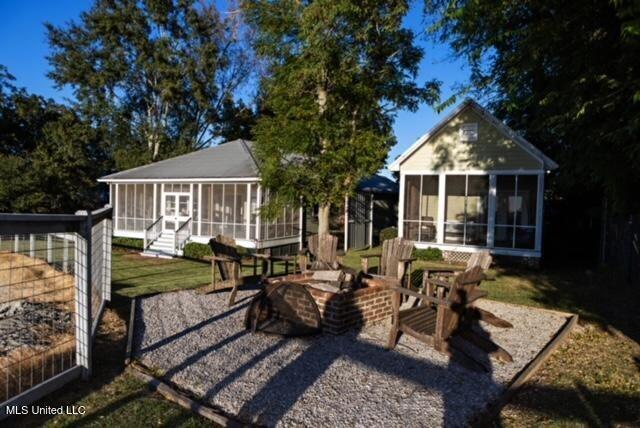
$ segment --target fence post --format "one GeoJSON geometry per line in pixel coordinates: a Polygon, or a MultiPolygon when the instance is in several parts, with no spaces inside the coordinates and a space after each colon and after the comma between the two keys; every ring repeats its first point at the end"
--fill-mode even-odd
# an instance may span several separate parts
{"type": "Polygon", "coordinates": [[[64,233],[63,236],[63,272],[68,273],[69,271],[69,240],[70,238],[68,234],[64,233]]]}
{"type": "Polygon", "coordinates": [[[78,211],[75,215],[81,215],[86,217],[86,221],[81,228],[81,233],[77,236],[76,243],[75,271],[76,285],[76,356],[77,364],[83,367],[83,379],[88,380],[91,375],[92,364],[91,359],[92,336],[91,303],[91,214],[87,211],[78,211]]]}
{"type": "Polygon", "coordinates": [[[112,219],[107,218],[103,220],[103,228],[102,226],[103,235],[102,239],[103,245],[103,268],[104,272],[103,279],[104,280],[103,287],[103,298],[106,302],[111,300],[111,251],[112,229],[112,219]]]}
{"type": "Polygon", "coordinates": [[[48,263],[52,263],[53,261],[53,238],[52,234],[47,234],[47,254],[46,258],[48,263]]]}
{"type": "Polygon", "coordinates": [[[35,254],[36,238],[34,234],[30,234],[29,236],[30,242],[30,247],[29,254],[31,258],[35,258],[35,254]]]}
{"type": "Polygon", "coordinates": [[[20,249],[20,239],[19,235],[16,234],[14,238],[14,253],[19,253],[20,249]]]}

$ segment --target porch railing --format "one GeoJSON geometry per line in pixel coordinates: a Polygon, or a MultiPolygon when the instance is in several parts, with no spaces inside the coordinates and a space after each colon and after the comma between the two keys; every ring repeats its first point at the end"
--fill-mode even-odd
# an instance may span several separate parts
{"type": "Polygon", "coordinates": [[[181,225],[176,231],[174,237],[174,246],[176,254],[183,248],[186,242],[191,235],[192,221],[191,217],[181,225]]]}
{"type": "Polygon", "coordinates": [[[156,240],[157,240],[160,235],[162,231],[162,222],[163,216],[158,217],[152,224],[145,229],[144,234],[144,238],[143,247],[145,252],[151,244],[156,240]]]}

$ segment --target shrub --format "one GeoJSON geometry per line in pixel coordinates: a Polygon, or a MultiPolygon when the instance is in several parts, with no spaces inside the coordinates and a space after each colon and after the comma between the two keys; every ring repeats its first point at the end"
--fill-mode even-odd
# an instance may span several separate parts
{"type": "Polygon", "coordinates": [[[443,261],[442,251],[437,248],[432,248],[430,247],[426,249],[418,249],[414,248],[413,256],[419,260],[430,261],[443,261]]]}
{"type": "Polygon", "coordinates": [[[207,244],[203,244],[194,242],[190,242],[185,245],[183,252],[183,256],[186,258],[198,259],[202,259],[206,256],[211,256],[212,254],[211,248],[207,244]]]}
{"type": "Polygon", "coordinates": [[[381,230],[379,235],[380,243],[384,242],[386,240],[395,238],[398,236],[398,232],[397,228],[392,226],[393,227],[388,227],[381,230]]]}
{"type": "Polygon", "coordinates": [[[112,245],[133,249],[137,249],[142,250],[143,248],[143,240],[135,238],[117,237],[112,237],[112,245]]]}

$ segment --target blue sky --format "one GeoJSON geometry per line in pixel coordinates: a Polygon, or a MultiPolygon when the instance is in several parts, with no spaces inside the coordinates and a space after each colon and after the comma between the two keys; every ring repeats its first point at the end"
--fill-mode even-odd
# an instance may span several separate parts
{"type": "MultiPolygon", "coordinates": [[[[88,9],[92,2],[88,0],[58,0],[54,1],[2,0],[0,4],[0,14],[2,21],[0,28],[0,64],[7,66],[10,73],[16,77],[16,85],[25,87],[31,92],[61,101],[72,96],[71,91],[65,88],[61,90],[55,88],[54,83],[46,77],[49,67],[46,57],[49,52],[43,22],[50,22],[58,26],[78,18],[82,11],[88,9]]],[[[443,98],[450,94],[455,84],[465,82],[468,77],[468,69],[463,61],[453,59],[447,46],[431,42],[422,37],[417,42],[424,48],[425,52],[417,80],[421,82],[434,78],[443,82],[443,98]]],[[[389,154],[389,161],[393,160],[448,112],[436,113],[431,106],[424,105],[416,112],[402,111],[398,113],[394,128],[398,143],[389,154]]],[[[406,20],[406,25],[418,33],[423,29],[420,2],[417,2],[406,20]]]]}

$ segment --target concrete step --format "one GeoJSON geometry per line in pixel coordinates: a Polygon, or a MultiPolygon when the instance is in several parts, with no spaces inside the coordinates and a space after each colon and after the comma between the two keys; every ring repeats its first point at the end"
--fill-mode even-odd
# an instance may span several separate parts
{"type": "Polygon", "coordinates": [[[139,254],[142,256],[147,257],[151,257],[167,259],[171,259],[174,257],[173,254],[168,253],[160,251],[153,250],[150,248],[145,251],[139,254]]]}

